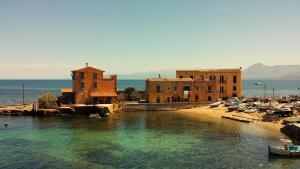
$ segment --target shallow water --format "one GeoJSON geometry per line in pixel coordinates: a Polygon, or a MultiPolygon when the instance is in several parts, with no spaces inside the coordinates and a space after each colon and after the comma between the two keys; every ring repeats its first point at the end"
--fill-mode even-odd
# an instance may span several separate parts
{"type": "Polygon", "coordinates": [[[215,122],[203,122],[172,112],[130,112],[117,114],[112,117],[99,119],[90,119],[84,116],[68,117],[32,117],[20,116],[16,117],[8,116],[0,116],[0,168],[117,168],[232,168],[297,168],[300,164],[300,160],[296,159],[285,159],[269,158],[267,147],[269,143],[275,144],[279,138],[283,138],[283,135],[271,132],[258,127],[252,124],[246,124],[230,121],[225,119],[215,122]],[[6,128],[2,126],[6,121],[10,125],[6,128]]]}

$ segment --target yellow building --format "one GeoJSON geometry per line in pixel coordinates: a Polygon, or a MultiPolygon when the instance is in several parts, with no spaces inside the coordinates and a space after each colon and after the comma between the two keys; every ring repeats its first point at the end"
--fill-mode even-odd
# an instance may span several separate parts
{"type": "Polygon", "coordinates": [[[231,97],[242,97],[242,76],[241,78],[242,67],[237,69],[184,69],[176,71],[176,78],[153,78],[147,79],[146,84],[146,89],[147,101],[151,103],[159,103],[182,102],[205,102],[216,101],[219,99],[225,99],[231,97]]]}

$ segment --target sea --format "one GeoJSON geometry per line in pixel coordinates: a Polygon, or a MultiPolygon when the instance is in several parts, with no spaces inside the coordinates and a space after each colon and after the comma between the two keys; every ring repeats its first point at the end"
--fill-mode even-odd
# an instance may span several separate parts
{"type": "Polygon", "coordinates": [[[21,116],[0,116],[0,169],[25,169],[30,168],[41,169],[64,168],[71,169],[80,168],[85,169],[108,168],[182,168],[187,169],[192,168],[199,169],[257,169],[261,168],[280,169],[298,169],[300,165],[300,160],[295,158],[290,159],[279,157],[268,156],[268,144],[279,145],[279,139],[284,138],[283,134],[266,130],[251,123],[243,123],[222,119],[215,120],[201,119],[206,117],[193,118],[176,112],[121,112],[107,118],[97,119],[92,119],[85,116],[43,117],[21,116]],[[8,126],[4,127],[5,122],[8,126]]]}
{"type": "MultiPolygon", "coordinates": [[[[23,97],[23,84],[24,86],[24,99],[26,103],[30,103],[36,101],[43,93],[48,92],[52,92],[58,96],[61,94],[59,89],[66,87],[71,87],[72,80],[0,80],[0,105],[9,104],[18,104],[22,103],[23,97]]],[[[288,95],[300,95],[300,80],[243,80],[243,96],[273,96],[273,93],[275,96],[288,95]],[[258,81],[262,85],[255,85],[258,81]]],[[[127,87],[133,87],[139,90],[145,90],[145,80],[118,80],[118,90],[123,90],[127,87]]]]}
{"type": "MultiPolygon", "coordinates": [[[[56,168],[82,168],[86,169],[103,168],[173,168],[236,169],[254,169],[258,168],[277,169],[285,168],[296,169],[300,167],[300,160],[295,158],[290,159],[268,155],[268,144],[280,145],[279,140],[287,136],[272,130],[267,130],[252,123],[242,123],[224,119],[216,119],[205,116],[192,117],[176,112],[153,111],[147,112],[121,112],[113,113],[108,118],[94,119],[82,115],[45,117],[39,116],[0,116],[0,169],[21,168],[51,169],[56,168]],[[4,123],[9,124],[6,128],[4,123]]],[[[22,87],[24,83],[26,101],[35,101],[43,92],[52,92],[59,95],[61,87],[71,87],[71,81],[67,80],[1,80],[0,85],[0,98],[2,103],[19,103],[22,99],[22,87]]],[[[263,81],[266,85],[266,93],[271,96],[273,92],[271,86],[275,88],[276,94],[297,94],[300,81],[263,81]]],[[[243,81],[243,93],[250,95],[264,95],[263,86],[255,86],[255,81],[243,81]]],[[[145,88],[144,80],[118,80],[118,87],[120,91],[131,85],[141,91],[145,88]]]]}

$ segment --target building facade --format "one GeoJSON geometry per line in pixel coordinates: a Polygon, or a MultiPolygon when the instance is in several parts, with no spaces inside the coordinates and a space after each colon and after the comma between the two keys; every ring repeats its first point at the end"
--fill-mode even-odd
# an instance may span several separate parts
{"type": "Polygon", "coordinates": [[[116,101],[117,97],[117,75],[112,75],[106,79],[104,76],[104,71],[87,65],[86,63],[86,67],[76,70],[72,70],[72,88],[65,88],[61,89],[63,101],[68,103],[79,104],[110,104],[116,101]]]}
{"type": "Polygon", "coordinates": [[[146,84],[146,95],[148,103],[160,103],[183,102],[207,102],[216,101],[220,99],[224,99],[232,97],[242,97],[242,67],[237,69],[192,69],[176,70],[176,78],[153,78],[147,79],[146,84]]]}

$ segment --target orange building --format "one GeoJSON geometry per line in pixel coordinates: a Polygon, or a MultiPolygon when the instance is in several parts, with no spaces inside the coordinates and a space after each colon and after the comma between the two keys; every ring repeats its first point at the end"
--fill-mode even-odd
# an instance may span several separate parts
{"type": "Polygon", "coordinates": [[[63,88],[61,91],[64,102],[79,104],[110,104],[116,101],[117,95],[117,76],[112,74],[109,78],[105,78],[103,74],[105,71],[87,65],[86,63],[86,67],[76,70],[72,70],[72,88],[63,88]]]}
{"type": "Polygon", "coordinates": [[[219,99],[225,99],[231,97],[242,97],[242,76],[241,78],[242,67],[237,69],[192,69],[176,70],[176,78],[153,78],[147,79],[146,84],[146,93],[147,101],[151,103],[159,103],[182,102],[205,102],[216,101],[219,99]]]}

